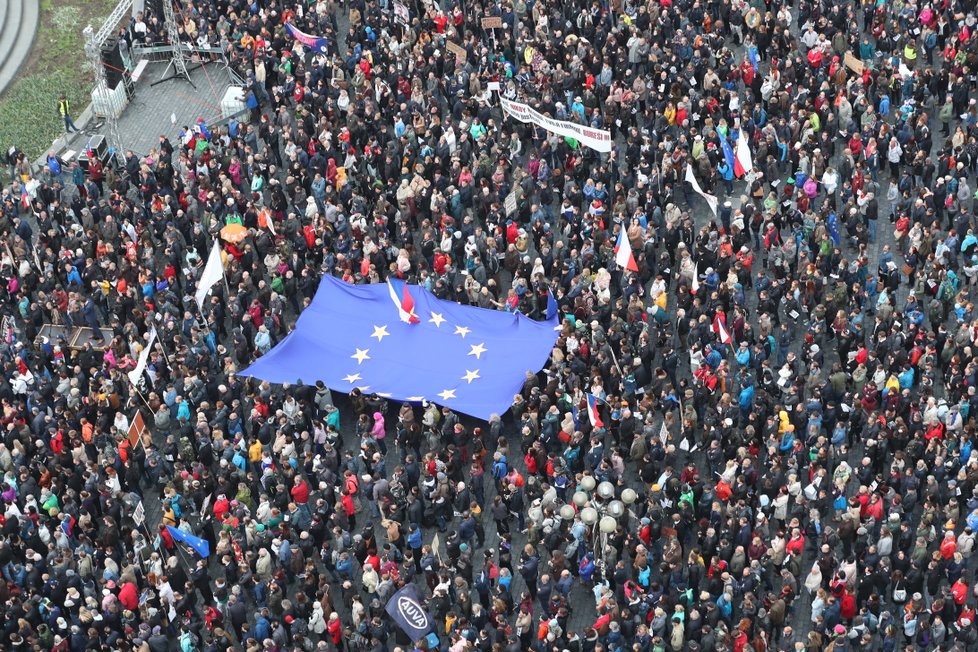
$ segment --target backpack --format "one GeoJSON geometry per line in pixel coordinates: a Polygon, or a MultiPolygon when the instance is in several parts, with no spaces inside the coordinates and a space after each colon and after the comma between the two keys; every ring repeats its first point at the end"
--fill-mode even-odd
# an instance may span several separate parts
{"type": "Polygon", "coordinates": [[[498,256],[492,253],[486,256],[485,266],[490,275],[494,275],[499,273],[500,267],[498,256]]]}
{"type": "Polygon", "coordinates": [[[183,518],[183,516],[191,511],[191,506],[186,497],[181,494],[176,494],[172,500],[171,498],[171,505],[175,515],[179,518],[183,518]]]}

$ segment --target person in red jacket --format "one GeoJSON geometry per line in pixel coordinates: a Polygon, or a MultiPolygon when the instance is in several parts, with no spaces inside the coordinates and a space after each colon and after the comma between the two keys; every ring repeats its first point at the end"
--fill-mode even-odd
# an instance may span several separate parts
{"type": "Polygon", "coordinates": [[[120,588],[118,596],[119,603],[126,609],[134,612],[138,609],[139,603],[139,598],[136,585],[131,582],[124,582],[120,588]]]}
{"type": "Polygon", "coordinates": [[[734,652],[743,652],[749,641],[746,632],[741,629],[735,630],[733,648],[734,652]]]}
{"type": "Polygon", "coordinates": [[[214,503],[213,510],[215,519],[220,522],[224,520],[224,516],[230,511],[230,503],[225,494],[220,494],[214,503]]]}
{"type": "Polygon", "coordinates": [[[805,542],[805,537],[802,535],[801,530],[797,528],[793,530],[791,538],[786,545],[786,551],[790,553],[791,551],[800,556],[803,554],[805,542]]]}
{"type": "Polygon", "coordinates": [[[842,619],[848,622],[851,622],[857,614],[857,608],[855,595],[853,587],[848,587],[840,603],[840,614],[842,619]]]}
{"type": "Polygon", "coordinates": [[[342,623],[337,613],[334,612],[330,614],[329,620],[327,623],[327,632],[333,644],[339,648],[342,644],[342,623]]]}
{"type": "Polygon", "coordinates": [[[963,578],[959,578],[951,587],[951,593],[955,603],[959,608],[964,605],[968,597],[969,591],[969,587],[963,578]]]}
{"type": "Polygon", "coordinates": [[[171,535],[164,524],[159,525],[159,531],[160,535],[164,548],[168,551],[173,551],[175,547],[175,543],[171,535]]]}
{"type": "Polygon", "coordinates": [[[299,476],[296,476],[294,485],[290,492],[293,500],[298,505],[304,505],[308,502],[310,494],[310,489],[308,484],[305,479],[299,476]]]}
{"type": "Polygon", "coordinates": [[[953,557],[956,550],[956,541],[953,530],[946,532],[943,540],[940,545],[940,555],[945,561],[949,561],[953,557]]]}
{"type": "Polygon", "coordinates": [[[342,505],[350,522],[351,529],[355,528],[355,516],[356,510],[353,498],[349,491],[350,490],[344,490],[341,500],[342,505]]]}

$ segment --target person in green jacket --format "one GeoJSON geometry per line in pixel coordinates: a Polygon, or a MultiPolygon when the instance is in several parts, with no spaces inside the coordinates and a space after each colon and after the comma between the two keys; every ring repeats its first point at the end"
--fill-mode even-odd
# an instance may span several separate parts
{"type": "Polygon", "coordinates": [[[80,196],[85,197],[87,194],[84,189],[85,179],[85,173],[76,160],[71,165],[72,182],[76,187],[80,196]]]}
{"type": "Polygon", "coordinates": [[[948,94],[944,103],[939,110],[939,119],[943,127],[943,134],[946,138],[950,136],[950,128],[954,113],[954,109],[952,96],[948,94]]]}

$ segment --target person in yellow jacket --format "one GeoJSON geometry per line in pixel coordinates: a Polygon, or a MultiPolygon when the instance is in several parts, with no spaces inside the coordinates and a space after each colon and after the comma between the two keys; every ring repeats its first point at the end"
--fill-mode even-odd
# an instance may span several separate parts
{"type": "Polygon", "coordinates": [[[913,68],[917,58],[917,47],[915,39],[909,39],[904,48],[904,59],[908,68],[913,68]]]}
{"type": "Polygon", "coordinates": [[[64,122],[66,133],[70,133],[73,131],[78,132],[80,131],[74,123],[71,116],[71,106],[69,101],[64,93],[59,96],[58,111],[64,122]]]}
{"type": "Polygon", "coordinates": [[[248,452],[249,461],[257,467],[261,463],[263,448],[261,442],[256,438],[249,447],[248,452]]]}

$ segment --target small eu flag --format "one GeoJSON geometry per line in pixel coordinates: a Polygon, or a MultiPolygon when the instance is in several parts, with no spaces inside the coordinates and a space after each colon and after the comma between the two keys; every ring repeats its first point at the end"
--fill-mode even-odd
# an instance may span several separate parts
{"type": "Polygon", "coordinates": [[[180,529],[167,525],[167,529],[175,541],[181,541],[191,547],[200,557],[205,558],[209,556],[210,552],[210,547],[209,542],[203,539],[186,532],[180,529]]]}

